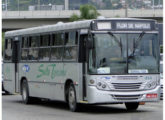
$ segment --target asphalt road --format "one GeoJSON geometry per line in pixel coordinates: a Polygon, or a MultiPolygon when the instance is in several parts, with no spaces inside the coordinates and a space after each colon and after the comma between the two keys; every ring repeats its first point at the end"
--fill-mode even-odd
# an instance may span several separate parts
{"type": "Polygon", "coordinates": [[[130,112],[126,111],[125,106],[122,104],[114,105],[110,105],[90,106],[83,106],[81,112],[76,113],[70,112],[67,106],[67,104],[61,102],[53,101],[45,101],[38,103],[30,105],[26,105],[22,103],[22,100],[20,95],[3,95],[2,98],[2,120],[163,120],[163,100],[158,103],[148,103],[145,105],[141,105],[138,109],[138,110],[134,112],[130,112]]]}

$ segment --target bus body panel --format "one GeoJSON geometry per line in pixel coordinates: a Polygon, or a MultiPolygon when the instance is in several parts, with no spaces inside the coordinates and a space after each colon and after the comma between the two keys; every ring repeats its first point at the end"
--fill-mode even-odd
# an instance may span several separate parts
{"type": "Polygon", "coordinates": [[[15,64],[13,63],[3,63],[3,68],[4,82],[4,89],[9,92],[13,94],[13,93],[17,92],[15,91],[16,87],[15,74],[15,64]]]}
{"type": "Polygon", "coordinates": [[[43,62],[39,63],[20,63],[19,66],[19,72],[20,80],[24,77],[27,79],[29,87],[29,92],[30,96],[43,98],[47,98],[56,100],[60,100],[65,101],[64,90],[66,80],[72,80],[76,87],[77,99],[79,99],[79,95],[80,96],[78,91],[79,91],[78,85],[81,80],[78,79],[81,79],[79,74],[81,69],[81,65],[80,67],[78,63],[60,63],[56,62],[46,63],[43,62]]]}

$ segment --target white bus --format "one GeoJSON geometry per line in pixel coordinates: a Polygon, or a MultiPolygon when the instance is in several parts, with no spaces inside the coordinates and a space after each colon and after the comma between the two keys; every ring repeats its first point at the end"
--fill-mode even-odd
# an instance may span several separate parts
{"type": "Polygon", "coordinates": [[[89,20],[67,23],[61,23],[54,25],[43,26],[19,30],[11,31],[5,33],[5,43],[3,71],[4,77],[4,89],[11,93],[20,93],[25,104],[32,102],[37,98],[44,98],[53,100],[66,101],[69,105],[70,110],[74,111],[78,110],[80,104],[100,104],[123,103],[128,110],[136,110],[138,107],[140,102],[155,102],[159,100],[160,96],[160,85],[159,62],[159,49],[158,32],[155,25],[157,21],[151,20],[124,18],[116,19],[112,19],[89,20]]]}

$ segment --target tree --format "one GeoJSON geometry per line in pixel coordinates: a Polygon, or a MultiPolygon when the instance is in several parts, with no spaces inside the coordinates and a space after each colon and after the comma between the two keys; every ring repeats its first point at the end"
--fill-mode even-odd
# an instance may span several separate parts
{"type": "Polygon", "coordinates": [[[80,19],[80,18],[77,14],[73,14],[70,18],[70,21],[76,21],[80,19]]]}
{"type": "Polygon", "coordinates": [[[75,14],[74,14],[70,17],[70,21],[74,21],[82,19],[95,19],[99,16],[97,15],[100,15],[97,11],[96,9],[97,8],[91,5],[85,4],[87,5],[81,5],[80,8],[80,16],[79,16],[75,14]]]}
{"type": "Polygon", "coordinates": [[[92,5],[87,5],[89,4],[85,5],[81,5],[80,7],[80,11],[81,15],[80,14],[81,19],[96,19],[99,14],[96,9],[97,8],[92,5]]]}

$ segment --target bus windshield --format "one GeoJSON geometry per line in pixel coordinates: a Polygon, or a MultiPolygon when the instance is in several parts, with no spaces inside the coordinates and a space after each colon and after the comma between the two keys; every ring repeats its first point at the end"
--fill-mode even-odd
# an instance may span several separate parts
{"type": "Polygon", "coordinates": [[[89,72],[92,74],[123,74],[144,73],[157,73],[159,72],[158,61],[159,57],[158,50],[158,45],[157,34],[151,33],[143,33],[145,32],[139,33],[135,33],[131,34],[127,33],[122,33],[118,34],[109,32],[110,33],[95,33],[91,36],[93,36],[94,48],[89,50],[89,72]]]}

